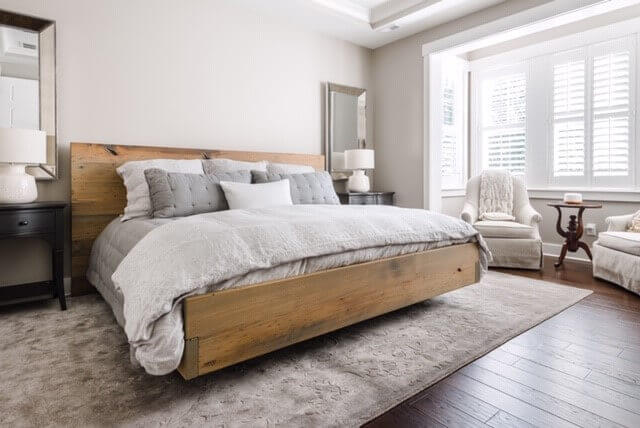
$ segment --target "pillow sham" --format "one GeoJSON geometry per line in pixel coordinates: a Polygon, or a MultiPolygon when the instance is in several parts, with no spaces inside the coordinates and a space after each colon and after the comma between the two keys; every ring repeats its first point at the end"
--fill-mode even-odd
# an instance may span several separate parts
{"type": "Polygon", "coordinates": [[[164,169],[169,172],[182,173],[203,174],[202,162],[200,159],[186,160],[164,159],[152,159],[154,160],[134,161],[126,162],[115,170],[123,180],[127,195],[127,203],[120,221],[125,221],[130,219],[150,216],[151,210],[151,204],[148,185],[144,173],[145,169],[156,168],[164,169]]]}
{"type": "Polygon", "coordinates": [[[267,161],[251,162],[239,161],[223,158],[217,158],[215,159],[210,159],[202,160],[202,167],[205,174],[213,174],[213,175],[238,171],[249,171],[254,170],[267,172],[267,161]]]}
{"type": "Polygon", "coordinates": [[[309,173],[316,172],[314,168],[308,165],[291,164],[281,163],[274,163],[268,162],[266,172],[273,174],[296,174],[309,173]]]}
{"type": "Polygon", "coordinates": [[[217,175],[173,173],[161,169],[153,168],[144,171],[149,190],[152,207],[152,216],[159,218],[181,217],[208,212],[227,210],[228,206],[227,202],[219,182],[223,180],[236,182],[251,183],[251,171],[239,171],[227,173],[221,173],[217,175]]]}
{"type": "Polygon", "coordinates": [[[273,174],[257,171],[252,171],[253,181],[255,183],[275,182],[286,179],[290,181],[291,198],[294,204],[328,204],[339,205],[340,202],[333,186],[333,181],[329,173],[325,171],[321,171],[301,174],[273,174]]]}
{"type": "Polygon", "coordinates": [[[266,208],[267,207],[293,205],[291,198],[290,189],[288,180],[281,180],[281,181],[257,184],[252,184],[224,181],[220,182],[230,209],[266,208]]]}

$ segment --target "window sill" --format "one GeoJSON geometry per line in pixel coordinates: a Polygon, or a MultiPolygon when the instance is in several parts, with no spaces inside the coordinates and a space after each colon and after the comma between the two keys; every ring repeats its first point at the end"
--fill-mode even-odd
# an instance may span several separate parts
{"type": "Polygon", "coordinates": [[[627,202],[640,202],[640,190],[601,188],[527,188],[530,199],[563,199],[564,193],[571,192],[582,193],[583,200],[598,201],[627,202]]]}
{"type": "MultiPolygon", "coordinates": [[[[531,199],[551,199],[553,200],[562,199],[565,193],[572,192],[582,193],[584,200],[595,201],[627,202],[632,203],[640,202],[640,190],[618,189],[596,188],[528,188],[528,194],[531,199]]],[[[462,197],[466,195],[466,189],[450,189],[441,191],[441,198],[449,198],[462,197]]]]}

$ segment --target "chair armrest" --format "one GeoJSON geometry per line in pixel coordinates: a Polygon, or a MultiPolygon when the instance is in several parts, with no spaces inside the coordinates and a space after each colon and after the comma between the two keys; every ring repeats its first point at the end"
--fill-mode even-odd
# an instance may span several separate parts
{"type": "Polygon", "coordinates": [[[519,223],[531,226],[537,226],[542,220],[541,216],[531,205],[527,205],[522,207],[518,213],[515,220],[519,223]]]}
{"type": "Polygon", "coordinates": [[[634,214],[628,214],[630,215],[611,216],[606,218],[605,223],[607,226],[607,231],[626,231],[631,222],[632,218],[633,218],[634,214]]]}
{"type": "Polygon", "coordinates": [[[465,202],[460,216],[461,219],[466,222],[473,225],[476,222],[477,218],[477,210],[471,203],[467,202],[465,202]]]}

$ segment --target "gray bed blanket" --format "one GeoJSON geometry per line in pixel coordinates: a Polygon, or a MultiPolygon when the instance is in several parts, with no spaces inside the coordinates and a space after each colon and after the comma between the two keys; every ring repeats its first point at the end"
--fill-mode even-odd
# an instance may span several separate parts
{"type": "Polygon", "coordinates": [[[300,263],[304,264],[305,273],[372,260],[380,257],[381,253],[386,257],[467,242],[480,242],[480,265],[486,270],[489,253],[480,235],[468,224],[455,218],[419,209],[408,209],[385,206],[296,205],[263,209],[231,210],[192,216],[165,224],[149,232],[124,258],[112,276],[113,283],[124,297],[125,332],[131,345],[132,361],[140,363],[148,373],[156,375],[166,374],[176,369],[181,359],[184,345],[181,302],[186,296],[236,286],[292,276],[300,273],[300,263]]]}

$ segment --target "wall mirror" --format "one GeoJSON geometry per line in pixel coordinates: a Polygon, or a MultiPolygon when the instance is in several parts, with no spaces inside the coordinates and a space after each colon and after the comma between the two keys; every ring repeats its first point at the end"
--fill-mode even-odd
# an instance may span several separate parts
{"type": "Polygon", "coordinates": [[[344,150],[369,148],[366,141],[366,90],[327,82],[326,89],[326,140],[325,149],[326,167],[335,179],[343,179],[347,177],[344,165],[344,150]]]}
{"type": "Polygon", "coordinates": [[[0,10],[0,128],[11,128],[37,129],[45,131],[47,136],[47,162],[39,166],[29,167],[27,171],[38,179],[56,179],[58,174],[57,161],[56,99],[55,53],[55,22],[33,17],[0,10]]]}

